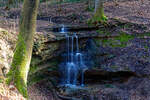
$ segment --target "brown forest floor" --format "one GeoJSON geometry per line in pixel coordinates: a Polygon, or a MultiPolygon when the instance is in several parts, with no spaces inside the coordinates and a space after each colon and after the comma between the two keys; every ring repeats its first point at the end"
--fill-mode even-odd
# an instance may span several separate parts
{"type": "MultiPolygon", "coordinates": [[[[93,12],[87,10],[87,4],[85,3],[67,3],[59,5],[46,5],[45,3],[41,3],[43,4],[40,4],[38,16],[37,31],[44,31],[43,27],[49,27],[56,24],[59,25],[63,24],[72,25],[86,25],[87,20],[92,17],[93,12]],[[50,20],[55,23],[49,23],[48,19],[49,20],[50,20]]],[[[114,18],[127,21],[127,22],[131,22],[139,24],[143,24],[149,26],[150,26],[150,5],[149,7],[150,1],[148,0],[137,0],[133,1],[128,0],[121,2],[106,2],[105,5],[105,13],[108,18],[114,18]]],[[[8,17],[7,20],[7,21],[8,21],[12,20],[11,22],[12,22],[11,24],[13,24],[13,21],[12,18],[14,18],[20,15],[20,7],[19,9],[13,8],[9,11],[4,11],[4,7],[0,9],[1,14],[2,14],[8,17]]],[[[8,28],[10,29],[10,25],[6,24],[9,22],[7,22],[4,24],[0,23],[0,26],[3,28],[8,28]]],[[[6,20],[0,17],[0,21],[2,21],[6,20]]],[[[13,27],[15,26],[11,25],[13,27]]]]}
{"type": "Polygon", "coordinates": [[[141,24],[149,24],[150,26],[150,1],[148,0],[137,0],[129,1],[131,0],[126,0],[126,2],[122,2],[114,3],[112,2],[104,4],[106,5],[105,10],[106,15],[113,18],[117,18],[129,21],[130,22],[141,24]]]}

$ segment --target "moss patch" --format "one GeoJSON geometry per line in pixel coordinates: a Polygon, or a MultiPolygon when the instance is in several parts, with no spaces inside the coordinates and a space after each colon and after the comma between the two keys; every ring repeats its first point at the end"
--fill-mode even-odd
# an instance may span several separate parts
{"type": "Polygon", "coordinates": [[[20,34],[18,40],[16,47],[16,51],[15,51],[12,63],[11,67],[12,66],[8,74],[7,75],[7,81],[6,79],[7,84],[10,84],[11,81],[14,81],[15,82],[15,86],[17,87],[19,92],[25,96],[23,97],[27,97],[27,89],[26,80],[22,79],[22,77],[27,77],[25,76],[24,76],[26,72],[25,73],[26,69],[25,67],[24,67],[26,63],[26,59],[27,61],[25,54],[26,54],[26,50],[25,41],[24,39],[20,34]]]}

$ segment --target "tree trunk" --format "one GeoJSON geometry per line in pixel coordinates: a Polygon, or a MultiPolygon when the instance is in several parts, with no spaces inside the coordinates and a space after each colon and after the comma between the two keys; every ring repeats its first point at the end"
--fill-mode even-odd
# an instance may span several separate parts
{"type": "Polygon", "coordinates": [[[95,0],[95,11],[94,15],[89,21],[89,23],[96,23],[101,22],[102,23],[107,21],[107,18],[104,14],[104,9],[103,0],[95,0]]]}
{"type": "Polygon", "coordinates": [[[87,3],[88,7],[87,8],[88,10],[92,10],[93,5],[92,4],[92,0],[88,0],[87,3]]]}
{"type": "Polygon", "coordinates": [[[106,16],[104,14],[104,9],[103,0],[95,0],[95,15],[94,16],[99,18],[99,20],[101,20],[105,21],[106,20],[106,16]]]}
{"type": "Polygon", "coordinates": [[[14,54],[12,63],[11,68],[7,75],[7,80],[6,80],[9,85],[12,81],[13,83],[21,94],[26,98],[28,97],[27,92],[27,78],[30,64],[32,52],[33,45],[33,41],[34,35],[36,28],[36,22],[37,12],[39,1],[40,0],[24,0],[24,3],[22,12],[22,16],[20,20],[19,33],[17,42],[16,47],[15,53],[14,54]]]}

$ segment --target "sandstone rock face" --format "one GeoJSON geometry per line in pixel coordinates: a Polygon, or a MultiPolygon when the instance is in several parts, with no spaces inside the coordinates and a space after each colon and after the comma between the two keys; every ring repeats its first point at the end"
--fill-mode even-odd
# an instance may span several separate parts
{"type": "MultiPolygon", "coordinates": [[[[123,47],[111,47],[105,44],[99,40],[103,39],[103,35],[95,34],[85,34],[79,33],[80,48],[86,55],[85,59],[87,60],[91,59],[92,63],[85,62],[92,67],[88,70],[89,75],[85,75],[86,79],[86,88],[76,88],[78,89],[67,88],[63,89],[67,92],[62,91],[62,95],[67,97],[74,98],[77,100],[100,100],[104,98],[107,100],[114,99],[114,100],[134,98],[132,100],[135,98],[146,98],[145,100],[150,98],[149,95],[150,93],[148,92],[150,88],[149,81],[150,67],[149,69],[150,63],[150,52],[149,54],[150,47],[149,43],[150,43],[149,39],[145,39],[143,40],[138,38],[134,38],[134,39],[127,42],[127,46],[122,48],[123,47]],[[124,81],[128,75],[124,74],[125,75],[120,74],[124,71],[128,71],[127,74],[131,73],[131,77],[128,81],[124,81]],[[91,76],[96,77],[93,81],[91,76]],[[121,84],[120,82],[121,77],[123,81],[121,84]],[[94,83],[89,83],[91,79],[94,83]],[[93,67],[96,70],[91,70],[93,67]],[[110,74],[114,77],[109,77],[110,74]],[[122,75],[123,77],[119,76],[122,75]],[[116,74],[119,73],[119,75],[116,74]],[[132,74],[133,71],[133,76],[132,74]]],[[[31,63],[31,69],[29,74],[31,79],[42,78],[37,80],[47,79],[48,77],[52,77],[56,84],[58,84],[59,72],[58,67],[61,60],[61,56],[65,51],[65,37],[62,35],[49,32],[50,33],[38,33],[35,35],[33,51],[33,55],[31,63]]],[[[0,40],[0,72],[1,74],[5,73],[3,69],[9,69],[11,60],[12,60],[13,52],[15,50],[16,36],[12,33],[7,34],[7,31],[1,29],[0,40]]]]}
{"type": "Polygon", "coordinates": [[[95,56],[95,61],[96,67],[103,69],[103,70],[115,72],[120,71],[129,71],[136,72],[137,75],[142,76],[147,75],[147,77],[150,73],[150,51],[149,53],[150,48],[149,44],[150,40],[149,39],[145,39],[135,38],[134,39],[127,42],[127,46],[122,48],[123,47],[112,47],[104,46],[104,44],[99,42],[100,46],[97,50],[97,54],[95,56]]]}
{"type": "Polygon", "coordinates": [[[8,71],[10,67],[11,59],[12,61],[13,52],[15,45],[15,43],[16,39],[12,33],[8,33],[8,31],[0,28],[0,75],[2,78],[4,74],[5,75],[8,71]]]}

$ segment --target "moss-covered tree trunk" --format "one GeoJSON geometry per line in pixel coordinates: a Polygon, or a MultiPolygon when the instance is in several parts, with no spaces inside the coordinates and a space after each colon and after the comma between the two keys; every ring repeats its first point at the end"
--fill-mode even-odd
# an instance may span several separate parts
{"type": "Polygon", "coordinates": [[[104,13],[104,9],[103,0],[95,0],[95,11],[94,15],[89,21],[89,23],[96,23],[101,22],[102,23],[107,21],[107,18],[104,13]]]}
{"type": "Polygon", "coordinates": [[[11,82],[15,85],[18,90],[23,96],[27,98],[28,97],[27,92],[27,78],[30,64],[32,52],[33,44],[34,35],[36,28],[36,22],[37,12],[39,1],[40,0],[24,0],[23,8],[22,11],[22,15],[20,21],[19,31],[18,40],[16,45],[16,49],[14,54],[12,64],[10,70],[7,75],[7,83],[10,84],[11,82]]]}

